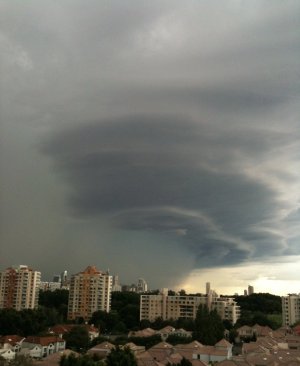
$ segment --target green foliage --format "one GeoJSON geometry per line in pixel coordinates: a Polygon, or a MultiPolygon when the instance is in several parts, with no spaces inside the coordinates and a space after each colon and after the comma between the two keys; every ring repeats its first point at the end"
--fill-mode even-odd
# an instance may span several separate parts
{"type": "Polygon", "coordinates": [[[94,312],[90,321],[90,324],[94,324],[95,326],[99,328],[102,334],[107,334],[112,333],[116,330],[118,330],[119,325],[121,321],[119,314],[115,311],[112,310],[112,311],[108,313],[104,311],[100,311],[94,312]]]}
{"type": "Polygon", "coordinates": [[[88,330],[83,326],[77,325],[79,326],[74,326],[69,332],[65,334],[64,338],[66,341],[66,347],[73,350],[81,353],[85,351],[89,346],[89,337],[88,330]]]}
{"type": "Polygon", "coordinates": [[[45,308],[40,308],[38,309],[27,309],[19,311],[12,309],[4,309],[0,310],[0,327],[2,335],[13,334],[17,334],[22,336],[35,335],[39,334],[42,332],[46,331],[48,327],[53,325],[59,322],[61,318],[55,309],[45,308]]]}
{"type": "Polygon", "coordinates": [[[137,362],[134,355],[128,347],[126,347],[123,349],[117,346],[116,348],[111,350],[110,354],[107,356],[106,361],[106,366],[137,366],[137,362]]]}
{"type": "Polygon", "coordinates": [[[130,337],[128,340],[128,342],[132,342],[137,345],[141,346],[145,346],[146,349],[148,349],[161,342],[161,336],[159,335],[152,335],[154,336],[144,337],[130,337]]]}
{"type": "Polygon", "coordinates": [[[241,308],[241,310],[255,312],[261,312],[267,314],[281,314],[282,311],[281,298],[282,297],[267,293],[255,293],[248,296],[236,296],[235,299],[241,308]]]}
{"type": "Polygon", "coordinates": [[[65,322],[67,318],[67,313],[68,301],[69,291],[65,289],[58,289],[54,291],[45,290],[47,291],[40,290],[39,293],[39,306],[41,306],[46,308],[55,309],[60,316],[61,318],[62,319],[58,322],[65,322]]]}
{"type": "Polygon", "coordinates": [[[118,315],[120,320],[121,320],[125,327],[125,331],[135,328],[139,328],[139,317],[140,295],[133,292],[112,292],[112,298],[111,309],[118,315]]]}
{"type": "Polygon", "coordinates": [[[187,344],[191,342],[192,342],[192,337],[187,337],[181,336],[174,334],[170,334],[167,339],[167,342],[173,345],[182,344],[187,344]]]}
{"type": "Polygon", "coordinates": [[[195,327],[193,333],[193,338],[198,341],[206,345],[213,345],[224,337],[224,328],[223,323],[221,319],[216,310],[209,311],[207,306],[200,305],[197,312],[195,322],[195,327]]]}
{"type": "Polygon", "coordinates": [[[235,328],[238,328],[244,325],[247,325],[252,326],[256,324],[258,324],[262,326],[268,326],[273,329],[278,329],[281,325],[281,315],[279,314],[269,314],[265,314],[259,311],[253,312],[245,310],[242,310],[240,320],[239,318],[236,324],[235,323],[235,328]]]}
{"type": "Polygon", "coordinates": [[[75,354],[70,354],[69,356],[63,355],[60,360],[59,366],[104,366],[104,363],[98,359],[92,356],[86,355],[75,356],[75,354]]]}
{"type": "Polygon", "coordinates": [[[259,293],[257,294],[252,294],[248,296],[236,296],[235,299],[241,308],[241,316],[235,325],[236,329],[237,328],[243,325],[247,325],[252,326],[256,324],[263,326],[268,326],[273,329],[276,329],[280,327],[282,323],[282,314],[281,297],[267,293],[259,293]]]}

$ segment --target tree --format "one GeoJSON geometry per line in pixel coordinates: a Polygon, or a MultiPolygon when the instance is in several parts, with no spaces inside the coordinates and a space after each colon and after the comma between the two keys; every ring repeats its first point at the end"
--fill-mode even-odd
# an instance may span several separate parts
{"type": "Polygon", "coordinates": [[[91,356],[87,355],[82,355],[76,356],[76,355],[72,353],[68,356],[64,355],[62,356],[59,363],[59,366],[104,366],[104,363],[101,361],[96,357],[91,356]]]}
{"type": "Polygon", "coordinates": [[[106,361],[106,366],[137,366],[137,362],[134,355],[128,347],[126,347],[123,349],[117,346],[116,348],[111,350],[110,354],[107,356],[106,361]]]}
{"type": "Polygon", "coordinates": [[[235,299],[237,303],[241,308],[242,311],[247,310],[253,312],[259,311],[266,314],[281,314],[282,310],[281,297],[279,296],[267,293],[255,293],[248,296],[236,296],[235,299]]]}
{"type": "Polygon", "coordinates": [[[209,311],[208,307],[204,305],[200,305],[197,311],[195,322],[195,327],[193,333],[193,338],[198,341],[206,345],[213,345],[223,338],[224,334],[224,327],[221,319],[216,310],[209,311]]]}
{"type": "Polygon", "coordinates": [[[83,326],[77,325],[79,326],[75,326],[69,331],[71,332],[66,333],[64,337],[66,341],[66,345],[68,349],[69,348],[78,352],[83,352],[88,348],[89,344],[89,336],[88,331],[85,326],[83,326]]]}

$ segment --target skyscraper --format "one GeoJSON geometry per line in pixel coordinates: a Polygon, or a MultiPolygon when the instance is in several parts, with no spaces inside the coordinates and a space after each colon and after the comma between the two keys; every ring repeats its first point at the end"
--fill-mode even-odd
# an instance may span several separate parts
{"type": "Polygon", "coordinates": [[[26,265],[18,265],[20,266],[12,267],[8,268],[0,273],[0,308],[12,308],[16,310],[31,309],[35,309],[38,305],[38,300],[39,290],[41,279],[41,273],[30,268],[26,265]]]}
{"type": "Polygon", "coordinates": [[[110,311],[112,284],[112,276],[110,276],[108,272],[99,271],[95,266],[88,266],[84,271],[71,276],[69,295],[68,312],[68,319],[73,320],[77,318],[82,318],[85,320],[89,320],[94,312],[101,310],[108,312],[110,311]]]}
{"type": "Polygon", "coordinates": [[[143,278],[139,278],[138,280],[137,287],[137,292],[139,293],[143,293],[148,291],[148,287],[147,283],[143,278]]]}
{"type": "Polygon", "coordinates": [[[248,295],[250,295],[254,293],[254,287],[250,285],[248,285],[248,295]]]}

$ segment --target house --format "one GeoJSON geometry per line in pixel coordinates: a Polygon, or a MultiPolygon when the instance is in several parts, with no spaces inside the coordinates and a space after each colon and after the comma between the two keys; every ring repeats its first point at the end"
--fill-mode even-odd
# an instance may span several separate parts
{"type": "Polygon", "coordinates": [[[130,331],[128,334],[128,338],[135,337],[148,337],[152,336],[156,334],[156,330],[155,330],[151,328],[145,328],[145,329],[137,331],[130,331]]]}
{"type": "Polygon", "coordinates": [[[251,338],[253,337],[255,333],[252,327],[245,325],[237,329],[237,331],[239,338],[251,338]]]}
{"type": "MultiPolygon", "coordinates": [[[[53,326],[48,329],[49,333],[56,335],[62,338],[64,337],[64,335],[70,332],[72,328],[73,328],[79,325],[77,325],[73,324],[60,324],[53,326]]],[[[96,338],[99,337],[99,329],[95,327],[93,326],[95,325],[84,324],[82,325],[79,326],[81,326],[86,328],[88,332],[90,340],[91,341],[96,338]]]]}
{"type": "Polygon", "coordinates": [[[28,336],[22,343],[22,347],[20,353],[27,355],[33,358],[38,359],[46,357],[51,354],[58,352],[64,351],[66,344],[65,340],[60,337],[56,336],[48,336],[44,337],[32,336],[28,336]]]}
{"type": "Polygon", "coordinates": [[[100,359],[105,358],[111,351],[111,350],[115,348],[115,347],[112,343],[105,341],[93,347],[87,351],[87,354],[92,355],[97,355],[100,359]]]}
{"type": "Polygon", "coordinates": [[[0,349],[10,349],[14,351],[16,353],[20,351],[22,342],[26,338],[16,335],[8,335],[0,337],[0,349]]]}
{"type": "Polygon", "coordinates": [[[198,352],[199,349],[200,351],[200,348],[204,347],[200,342],[196,341],[193,341],[187,344],[179,344],[175,346],[174,347],[174,348],[176,352],[180,353],[180,355],[191,361],[193,360],[193,353],[198,352]]]}
{"type": "Polygon", "coordinates": [[[0,357],[1,357],[6,360],[9,361],[13,360],[15,358],[16,352],[11,349],[0,349],[0,357]]]}
{"type": "Polygon", "coordinates": [[[33,363],[34,366],[58,366],[60,365],[60,361],[62,356],[69,356],[70,354],[74,354],[77,358],[79,355],[79,354],[71,350],[67,349],[66,350],[49,355],[46,357],[40,360],[34,360],[33,363]]]}
{"type": "Polygon", "coordinates": [[[213,346],[203,346],[194,351],[191,358],[196,359],[210,363],[215,362],[219,362],[224,360],[228,360],[232,358],[232,346],[227,340],[223,339],[222,339],[213,346]]]}
{"type": "Polygon", "coordinates": [[[149,354],[151,355],[153,359],[160,362],[164,360],[174,352],[173,347],[172,345],[168,343],[163,341],[154,346],[149,349],[148,350],[149,354]]]}

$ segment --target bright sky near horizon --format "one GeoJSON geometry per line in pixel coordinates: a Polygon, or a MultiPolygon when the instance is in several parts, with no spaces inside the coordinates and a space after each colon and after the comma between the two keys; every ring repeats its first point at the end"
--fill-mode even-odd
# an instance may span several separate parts
{"type": "Polygon", "coordinates": [[[242,293],[250,283],[257,291],[283,295],[289,292],[300,293],[300,103],[299,99],[300,41],[300,2],[295,0],[215,0],[199,1],[163,0],[85,1],[81,0],[39,1],[0,0],[0,174],[0,269],[16,264],[27,264],[41,271],[45,280],[66,269],[69,274],[81,271],[90,263],[119,276],[121,283],[131,283],[143,276],[152,288],[168,287],[203,292],[208,281],[218,293],[242,293]]]}

